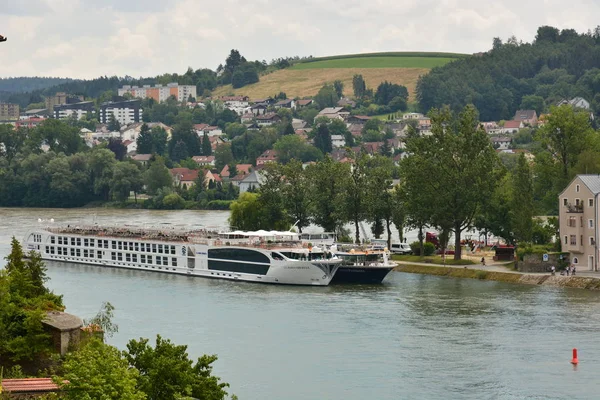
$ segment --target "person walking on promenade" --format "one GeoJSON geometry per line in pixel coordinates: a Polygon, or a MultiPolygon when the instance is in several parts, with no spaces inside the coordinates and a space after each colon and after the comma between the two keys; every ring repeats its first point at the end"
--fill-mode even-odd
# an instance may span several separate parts
{"type": "Polygon", "coordinates": [[[576,267],[573,265],[571,269],[572,275],[573,276],[575,276],[576,272],[576,267]]]}
{"type": "Polygon", "coordinates": [[[482,266],[486,266],[485,259],[485,257],[482,257],[481,260],[482,266]]]}
{"type": "Polygon", "coordinates": [[[551,267],[551,275],[555,275],[555,267],[553,264],[551,267]]]}
{"type": "Polygon", "coordinates": [[[570,275],[570,271],[571,267],[569,266],[567,266],[566,269],[566,275],[568,276],[570,275]]]}

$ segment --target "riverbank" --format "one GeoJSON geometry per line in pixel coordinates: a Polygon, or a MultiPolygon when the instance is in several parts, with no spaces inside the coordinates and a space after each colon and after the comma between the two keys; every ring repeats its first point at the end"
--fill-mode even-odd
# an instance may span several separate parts
{"type": "Polygon", "coordinates": [[[482,268],[446,267],[418,264],[409,264],[401,263],[395,269],[395,271],[406,273],[421,274],[459,278],[486,280],[520,284],[539,285],[594,290],[600,290],[600,273],[597,277],[583,276],[564,276],[558,275],[552,276],[548,274],[528,274],[516,272],[504,272],[482,268]]]}

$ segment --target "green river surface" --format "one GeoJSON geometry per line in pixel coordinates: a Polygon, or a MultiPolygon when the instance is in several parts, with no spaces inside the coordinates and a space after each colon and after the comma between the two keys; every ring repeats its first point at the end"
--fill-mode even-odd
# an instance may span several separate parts
{"type": "MultiPolygon", "coordinates": [[[[272,286],[53,262],[48,262],[49,287],[63,295],[68,312],[87,318],[95,315],[104,300],[116,306],[115,321],[120,331],[107,341],[123,350],[130,338],[153,337],[158,333],[178,344],[187,344],[190,355],[195,358],[204,353],[218,354],[214,372],[232,385],[230,391],[242,399],[341,399],[600,399],[600,381],[596,374],[600,369],[600,292],[406,274],[393,272],[382,285],[313,287],[272,286]],[[575,369],[570,363],[572,347],[578,347],[580,363],[575,369]]],[[[84,209],[65,210],[0,208],[0,258],[9,254],[11,235],[21,240],[27,231],[47,224],[38,222],[38,218],[55,219],[55,223],[85,224],[95,221],[101,224],[148,223],[201,224],[211,227],[225,227],[228,212],[208,211],[163,211],[84,209]]]]}

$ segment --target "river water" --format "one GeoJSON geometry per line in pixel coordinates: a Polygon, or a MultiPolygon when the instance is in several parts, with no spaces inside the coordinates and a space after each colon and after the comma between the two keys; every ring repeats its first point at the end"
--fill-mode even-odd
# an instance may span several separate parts
{"type": "MultiPolygon", "coordinates": [[[[195,358],[204,353],[218,354],[214,372],[232,385],[230,391],[243,399],[337,399],[352,400],[375,399],[597,399],[600,395],[600,348],[597,344],[600,333],[600,293],[589,291],[393,273],[380,286],[304,287],[273,286],[182,277],[143,271],[131,271],[48,262],[49,287],[64,295],[67,311],[85,318],[95,314],[103,301],[110,301],[116,308],[115,320],[120,330],[109,342],[123,349],[130,338],[152,337],[158,333],[178,344],[188,344],[190,355],[195,358]],[[578,347],[580,363],[576,369],[569,363],[572,347],[578,347]]],[[[95,220],[101,224],[134,223],[199,223],[209,226],[225,226],[228,213],[211,211],[75,210],[0,209],[0,257],[7,255],[12,234],[21,239],[27,230],[39,227],[38,218],[54,218],[57,223],[83,223],[95,220]]]]}

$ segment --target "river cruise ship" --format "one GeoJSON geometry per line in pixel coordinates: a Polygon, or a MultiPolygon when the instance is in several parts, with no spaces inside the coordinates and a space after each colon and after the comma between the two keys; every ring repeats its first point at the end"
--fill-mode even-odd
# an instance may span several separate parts
{"type": "Polygon", "coordinates": [[[42,259],[119,268],[161,272],[191,276],[276,284],[327,286],[333,279],[342,260],[338,258],[319,257],[298,259],[287,258],[284,254],[291,249],[304,250],[298,234],[291,232],[261,231],[251,232],[238,231],[225,233],[205,230],[183,231],[172,228],[160,229],[146,229],[132,226],[116,227],[93,226],[51,227],[30,232],[25,237],[23,243],[25,249],[40,252],[42,259]]]}

